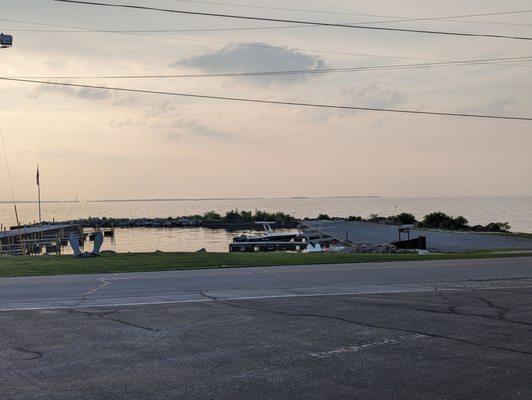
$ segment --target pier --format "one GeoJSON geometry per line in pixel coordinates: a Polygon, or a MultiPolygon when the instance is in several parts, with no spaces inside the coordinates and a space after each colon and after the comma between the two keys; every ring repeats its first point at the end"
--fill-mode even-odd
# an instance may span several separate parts
{"type": "Polygon", "coordinates": [[[24,255],[41,254],[43,249],[48,253],[61,253],[61,247],[68,245],[68,238],[72,233],[81,238],[85,236],[81,225],[61,224],[63,225],[47,225],[26,227],[14,228],[0,232],[0,255],[24,255]]]}

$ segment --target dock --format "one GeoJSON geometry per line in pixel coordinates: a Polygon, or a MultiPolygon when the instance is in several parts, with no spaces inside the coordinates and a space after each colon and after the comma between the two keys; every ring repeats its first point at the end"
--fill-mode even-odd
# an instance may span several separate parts
{"type": "Polygon", "coordinates": [[[273,241],[248,241],[246,242],[236,242],[230,243],[229,248],[229,252],[264,252],[287,251],[301,251],[307,248],[307,243],[299,241],[300,242],[295,241],[289,242],[285,241],[281,242],[273,241]]]}
{"type": "Polygon", "coordinates": [[[41,254],[43,249],[49,253],[60,253],[62,247],[68,245],[68,237],[73,233],[80,238],[84,236],[82,227],[78,225],[62,224],[64,225],[44,225],[15,228],[0,232],[0,255],[24,255],[41,254]]]}

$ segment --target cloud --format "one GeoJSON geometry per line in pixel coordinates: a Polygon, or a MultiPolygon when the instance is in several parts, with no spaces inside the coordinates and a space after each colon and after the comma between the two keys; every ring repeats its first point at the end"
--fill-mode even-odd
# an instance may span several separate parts
{"type": "MultiPolygon", "coordinates": [[[[322,58],[306,54],[298,50],[283,48],[271,47],[264,43],[244,43],[248,46],[228,46],[216,52],[178,61],[169,66],[178,67],[182,66],[201,70],[212,73],[237,72],[271,71],[280,70],[324,69],[326,64],[322,58]]],[[[276,83],[292,83],[305,80],[306,75],[282,75],[278,76],[270,76],[250,77],[245,79],[256,84],[265,85],[276,83]]]]}
{"type": "MultiPolygon", "coordinates": [[[[335,103],[339,105],[374,108],[398,108],[406,102],[406,97],[399,91],[395,89],[387,87],[382,83],[377,81],[373,81],[364,84],[360,87],[352,89],[343,89],[336,95],[337,99],[331,98],[327,100],[331,103],[335,103]]],[[[381,129],[386,122],[391,118],[391,114],[381,113],[371,113],[364,111],[333,109],[311,109],[306,111],[307,118],[316,124],[325,125],[333,123],[335,119],[340,118],[342,120],[346,118],[357,118],[361,115],[375,116],[368,123],[375,129],[381,129]]]]}
{"type": "Polygon", "coordinates": [[[344,91],[352,100],[352,104],[365,107],[378,108],[389,108],[399,106],[404,100],[404,96],[397,90],[387,88],[383,88],[382,83],[374,81],[359,89],[350,90],[344,91]]]}
{"type": "Polygon", "coordinates": [[[171,131],[165,136],[170,139],[176,139],[186,137],[191,137],[221,140],[234,140],[238,138],[235,134],[229,133],[221,130],[208,127],[193,119],[185,119],[181,118],[174,122],[171,131]]]}
{"type": "Polygon", "coordinates": [[[504,115],[510,112],[511,108],[519,104],[519,102],[516,98],[512,97],[498,97],[493,99],[486,102],[480,103],[474,106],[470,106],[462,108],[461,112],[468,113],[483,113],[495,115],[504,115]]]}
{"type": "Polygon", "coordinates": [[[36,89],[30,96],[30,98],[37,98],[46,93],[57,94],[61,95],[65,97],[71,96],[87,100],[103,100],[107,99],[111,97],[111,93],[106,90],[101,90],[85,88],[78,88],[66,86],[59,86],[45,85],[43,84],[36,89]]]}

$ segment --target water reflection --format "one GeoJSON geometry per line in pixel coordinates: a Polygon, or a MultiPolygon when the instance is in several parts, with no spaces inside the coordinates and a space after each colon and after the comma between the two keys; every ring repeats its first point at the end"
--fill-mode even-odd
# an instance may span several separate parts
{"type": "MultiPolygon", "coordinates": [[[[157,250],[165,252],[193,252],[204,248],[209,252],[228,252],[229,243],[232,242],[233,237],[244,234],[251,235],[257,234],[259,232],[243,231],[228,232],[224,230],[214,230],[202,228],[161,229],[143,228],[131,228],[129,229],[115,229],[115,237],[112,239],[108,237],[105,238],[102,250],[110,250],[121,253],[134,252],[153,252],[157,250]]],[[[85,244],[85,251],[92,251],[93,243],[88,241],[85,244]]],[[[64,254],[71,254],[70,249],[64,249],[64,254]]]]}

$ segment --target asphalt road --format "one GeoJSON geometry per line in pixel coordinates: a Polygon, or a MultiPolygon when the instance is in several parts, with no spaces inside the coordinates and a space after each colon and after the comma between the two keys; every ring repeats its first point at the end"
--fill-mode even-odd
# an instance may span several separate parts
{"type": "Polygon", "coordinates": [[[532,258],[284,267],[125,274],[0,279],[0,398],[5,399],[498,399],[532,399],[532,258]]]}
{"type": "MultiPolygon", "coordinates": [[[[532,239],[506,235],[469,232],[455,232],[431,230],[412,229],[410,234],[412,239],[421,235],[427,237],[427,248],[447,252],[456,252],[501,249],[532,249],[532,239]]],[[[364,222],[342,221],[308,221],[306,224],[343,240],[347,239],[353,243],[366,244],[371,247],[392,242],[398,240],[398,226],[364,222]]],[[[402,240],[406,238],[405,233],[402,240]]]]}

